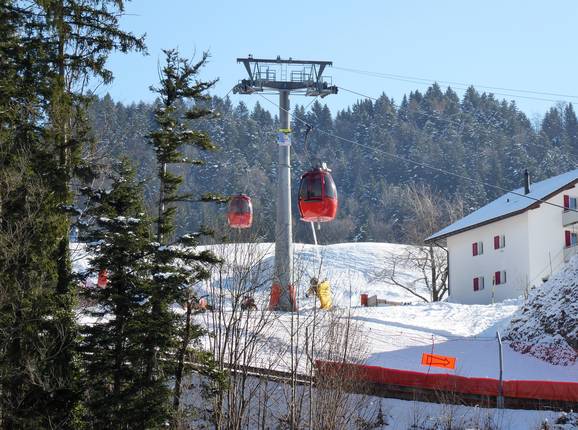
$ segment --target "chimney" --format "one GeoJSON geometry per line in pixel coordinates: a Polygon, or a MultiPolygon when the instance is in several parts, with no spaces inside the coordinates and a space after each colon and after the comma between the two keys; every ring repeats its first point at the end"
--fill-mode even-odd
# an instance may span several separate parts
{"type": "Polygon", "coordinates": [[[524,192],[526,195],[530,193],[530,176],[527,169],[525,169],[524,172],[524,192]]]}

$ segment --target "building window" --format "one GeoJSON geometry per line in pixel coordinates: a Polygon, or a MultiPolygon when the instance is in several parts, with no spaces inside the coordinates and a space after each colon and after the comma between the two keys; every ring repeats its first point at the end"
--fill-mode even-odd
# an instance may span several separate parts
{"type": "Polygon", "coordinates": [[[493,285],[500,285],[505,284],[507,280],[506,275],[506,271],[498,271],[494,273],[493,280],[493,285]]]}
{"type": "Polygon", "coordinates": [[[578,243],[578,233],[565,230],[565,246],[568,247],[572,247],[577,245],[578,243]]]}
{"type": "Polygon", "coordinates": [[[483,253],[483,242],[479,241],[472,244],[472,255],[475,256],[482,255],[483,253]]]}
{"type": "Polygon", "coordinates": [[[577,208],[577,198],[573,197],[571,197],[568,195],[564,195],[564,206],[565,210],[576,210],[577,208]]]}
{"type": "Polygon", "coordinates": [[[479,291],[484,289],[484,277],[482,276],[477,277],[473,278],[473,290],[475,291],[479,291]]]}
{"type": "Polygon", "coordinates": [[[494,249],[501,249],[505,247],[505,235],[498,235],[494,236],[494,249]]]}

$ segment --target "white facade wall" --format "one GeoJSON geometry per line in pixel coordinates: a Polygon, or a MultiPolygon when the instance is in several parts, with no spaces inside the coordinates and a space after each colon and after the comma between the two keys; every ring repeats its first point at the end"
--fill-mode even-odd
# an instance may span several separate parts
{"type": "Polygon", "coordinates": [[[559,205],[558,207],[542,203],[537,208],[528,210],[523,213],[448,237],[450,294],[449,301],[467,304],[486,304],[520,296],[531,288],[539,286],[554,273],[561,269],[569,250],[565,248],[565,229],[578,233],[578,224],[564,227],[563,216],[564,194],[578,199],[578,189],[574,186],[555,195],[546,201],[559,205]],[[492,282],[494,272],[506,270],[507,280],[505,284],[494,286],[492,282]],[[493,241],[494,235],[505,235],[506,248],[495,250],[493,241]],[[473,291],[473,279],[478,276],[484,276],[484,290],[473,291]],[[483,241],[483,255],[472,256],[472,243],[483,241]]]}
{"type": "MultiPolygon", "coordinates": [[[[562,219],[563,209],[551,205],[541,204],[539,208],[528,211],[529,231],[529,287],[536,287],[542,284],[544,280],[548,279],[550,275],[560,269],[564,263],[564,255],[565,239],[564,230],[573,228],[564,228],[562,219]]],[[[562,206],[564,205],[563,197],[564,193],[575,197],[575,191],[564,191],[546,201],[562,206]]]]}
{"type": "Polygon", "coordinates": [[[448,237],[447,242],[449,253],[449,261],[450,301],[465,304],[486,304],[500,301],[523,294],[527,284],[529,270],[528,211],[524,213],[498,221],[448,237]],[[494,286],[492,281],[495,271],[506,271],[506,283],[494,286]],[[480,276],[484,276],[484,289],[476,292],[473,288],[473,279],[480,276]],[[483,255],[472,256],[472,244],[479,241],[483,242],[483,255]],[[494,237],[498,235],[505,235],[505,247],[500,249],[494,249],[494,237]]]}

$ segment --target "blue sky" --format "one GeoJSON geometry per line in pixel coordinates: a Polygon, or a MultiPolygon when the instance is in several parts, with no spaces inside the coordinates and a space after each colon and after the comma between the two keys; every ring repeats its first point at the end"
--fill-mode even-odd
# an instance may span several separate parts
{"type": "MultiPolygon", "coordinates": [[[[541,115],[558,100],[578,103],[578,57],[575,50],[578,37],[578,2],[569,0],[552,2],[511,0],[457,1],[385,1],[308,1],[296,0],[281,2],[254,0],[250,2],[215,0],[202,2],[190,0],[138,0],[127,3],[122,28],[138,34],[147,33],[148,56],[114,54],[108,63],[117,78],[111,85],[98,88],[97,94],[110,93],[116,101],[128,102],[154,99],[148,88],[158,80],[158,65],[162,60],[161,49],[177,47],[186,57],[208,49],[213,57],[203,73],[204,78],[221,78],[213,93],[223,96],[245,75],[244,69],[235,59],[252,54],[256,57],[275,57],[328,60],[338,67],[461,83],[560,94],[556,96],[498,90],[493,91],[512,95],[498,97],[512,99],[532,118],[541,115]],[[521,96],[546,99],[540,100],[525,98],[521,96]]],[[[360,75],[333,68],[327,72],[338,86],[376,97],[383,92],[399,102],[404,93],[429,86],[424,82],[411,82],[360,75]]],[[[328,97],[324,100],[334,112],[353,103],[360,97],[341,90],[338,95],[328,97]]],[[[254,96],[230,96],[252,105],[259,97],[254,96]]],[[[309,100],[293,96],[292,103],[306,104],[309,100]]]]}

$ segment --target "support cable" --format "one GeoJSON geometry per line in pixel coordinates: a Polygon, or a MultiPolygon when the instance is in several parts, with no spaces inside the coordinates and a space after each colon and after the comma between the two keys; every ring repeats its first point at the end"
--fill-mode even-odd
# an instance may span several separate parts
{"type": "MultiPolygon", "coordinates": [[[[304,155],[307,160],[308,158],[307,145],[307,141],[308,135],[312,128],[310,124],[304,119],[300,118],[294,113],[290,113],[290,115],[301,123],[305,124],[306,130],[304,145],[304,155]]],[[[303,166],[305,166],[305,163],[301,157],[295,146],[293,146],[293,152],[297,158],[298,162],[303,166]]],[[[308,104],[303,107],[305,112],[319,96],[315,96],[308,104]]]]}
{"type": "MultiPolygon", "coordinates": [[[[565,211],[578,212],[578,210],[570,208],[538,198],[529,195],[506,189],[500,186],[477,180],[467,176],[453,172],[421,162],[400,156],[381,149],[346,138],[332,133],[322,129],[316,128],[317,131],[335,139],[339,140],[373,151],[380,153],[392,158],[427,169],[450,176],[478,184],[504,192],[531,200],[537,203],[544,204],[564,209],[565,211]]],[[[268,102],[281,109],[280,106],[268,98],[261,94],[257,94],[268,102]]],[[[289,114],[299,121],[306,123],[306,122],[295,116],[289,112],[289,114]]]]}
{"type": "MultiPolygon", "coordinates": [[[[461,82],[415,77],[402,75],[363,70],[336,66],[331,68],[352,73],[386,79],[395,80],[420,84],[426,84],[439,83],[460,86],[467,88],[472,86],[489,90],[507,91],[517,93],[532,94],[540,96],[548,96],[565,98],[578,99],[578,95],[572,95],[559,93],[502,87],[496,87],[484,85],[468,84],[461,82]]],[[[537,97],[500,93],[494,91],[493,94],[501,95],[515,98],[519,97],[528,99],[532,99],[544,101],[557,102],[561,100],[548,99],[537,97]]]]}
{"type": "MultiPolygon", "coordinates": [[[[467,125],[465,122],[458,121],[431,114],[420,109],[412,108],[407,112],[411,114],[416,114],[426,118],[430,118],[436,121],[445,122],[454,126],[462,128],[467,125]]],[[[339,86],[338,89],[378,102],[381,99],[339,86]]],[[[549,147],[543,144],[536,142],[532,142],[531,147],[527,145],[525,148],[526,149],[540,148],[549,151],[556,148],[549,147]]],[[[486,119],[486,123],[495,119],[495,112],[492,116],[486,119]]],[[[484,113],[481,109],[476,108],[473,112],[478,113],[484,113]]],[[[474,130],[478,127],[473,127],[474,130]]],[[[493,127],[495,125],[490,125],[493,127]]]]}

